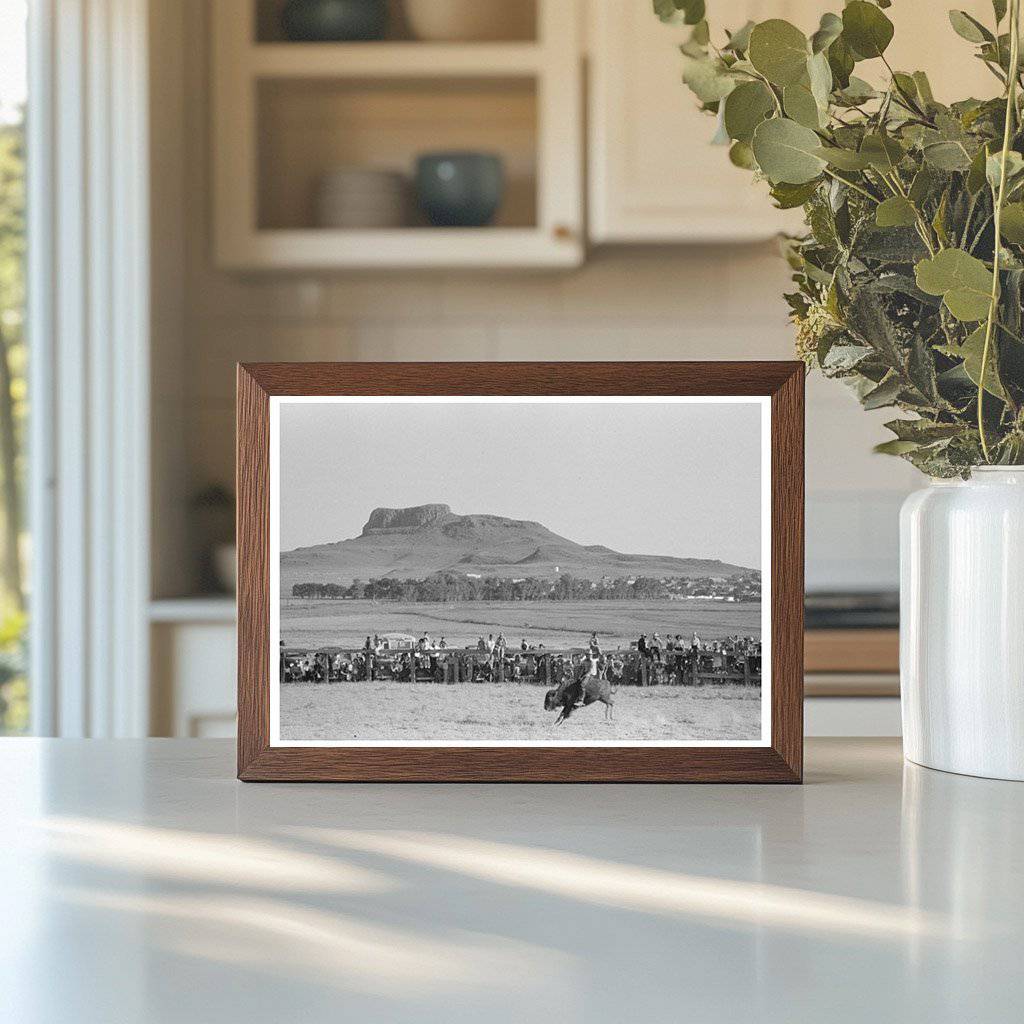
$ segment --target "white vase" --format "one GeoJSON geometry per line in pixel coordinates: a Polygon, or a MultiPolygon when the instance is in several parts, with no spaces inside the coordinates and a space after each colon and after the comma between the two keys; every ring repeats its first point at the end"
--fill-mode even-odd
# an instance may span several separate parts
{"type": "Polygon", "coordinates": [[[1024,781],[1024,467],[985,467],[975,469],[970,480],[936,481],[907,498],[901,513],[901,593],[900,666],[904,753],[909,760],[928,767],[963,774],[1024,781]]]}

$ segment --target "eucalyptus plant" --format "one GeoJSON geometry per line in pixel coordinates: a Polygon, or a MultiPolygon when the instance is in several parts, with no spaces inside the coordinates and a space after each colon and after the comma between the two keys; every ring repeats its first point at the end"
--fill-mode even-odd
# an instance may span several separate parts
{"type": "Polygon", "coordinates": [[[692,26],[683,47],[683,79],[705,111],[719,119],[716,141],[729,145],[729,160],[768,182],[772,199],[779,208],[803,207],[808,232],[784,241],[796,291],[786,296],[797,331],[797,351],[807,365],[851,386],[865,409],[893,407],[906,414],[886,424],[895,436],[876,450],[904,458],[933,477],[968,476],[973,465],[1024,463],[1024,136],[1020,112],[1019,0],[993,0],[989,25],[958,9],[948,12],[951,26],[994,77],[997,97],[939,103],[924,72],[894,70],[886,57],[895,29],[885,12],[892,0],[851,0],[840,13],[825,13],[811,36],[783,19],[749,22],[713,42],[703,0],[654,0],[655,13],[663,20],[692,26]],[[876,88],[855,73],[867,62],[875,62],[886,85],[876,88]]]}

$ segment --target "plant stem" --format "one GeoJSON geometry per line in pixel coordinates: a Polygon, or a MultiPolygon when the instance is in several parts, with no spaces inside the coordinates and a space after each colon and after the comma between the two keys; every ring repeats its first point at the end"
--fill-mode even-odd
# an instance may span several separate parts
{"type": "MultiPolygon", "coordinates": [[[[932,257],[936,254],[929,226],[915,205],[912,203],[916,222],[915,229],[932,257]]],[[[895,195],[907,200],[908,196],[902,184],[897,170],[890,160],[888,160],[891,172],[888,176],[879,170],[878,174],[884,184],[888,185],[895,195]]]]}
{"type": "Polygon", "coordinates": [[[878,197],[872,194],[862,187],[850,181],[835,174],[826,167],[823,169],[823,173],[860,193],[877,205],[879,201],[878,197]]]}
{"type": "Polygon", "coordinates": [[[920,106],[913,97],[906,93],[896,80],[895,72],[883,54],[879,54],[890,75],[890,81],[891,87],[895,89],[907,107],[920,117],[926,119],[924,123],[932,127],[931,122],[927,120],[927,113],[920,106]]]}
{"type": "Polygon", "coordinates": [[[780,100],[773,87],[766,77],[755,71],[754,76],[763,83],[771,96],[774,103],[777,115],[780,117],[784,117],[784,111],[780,100]]]}
{"type": "Polygon", "coordinates": [[[994,214],[994,245],[992,287],[978,382],[978,426],[983,455],[987,464],[992,462],[984,422],[984,388],[993,332],[998,310],[1000,261],[1001,251],[1001,217],[1006,188],[1007,162],[1016,110],[1016,90],[1018,82],[1019,50],[1019,26],[1020,0],[1010,0],[1009,21],[1010,49],[1005,118],[998,189],[995,197],[994,214]]]}

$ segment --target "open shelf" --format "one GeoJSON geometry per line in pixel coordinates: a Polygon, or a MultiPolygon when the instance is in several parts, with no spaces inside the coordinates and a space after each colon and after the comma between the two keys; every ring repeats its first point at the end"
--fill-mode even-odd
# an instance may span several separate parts
{"type": "MultiPolygon", "coordinates": [[[[532,42],[538,38],[538,0],[504,0],[503,9],[504,21],[497,25],[491,20],[488,26],[492,33],[508,41],[532,42]]],[[[286,0],[249,0],[252,4],[251,39],[258,45],[263,46],[285,41],[281,15],[286,0]]],[[[415,19],[410,19],[406,9],[406,0],[388,0],[388,17],[385,41],[420,42],[415,35],[415,19]]],[[[468,46],[487,45],[486,43],[464,43],[468,46]]],[[[363,46],[374,44],[361,42],[352,45],[363,46]]],[[[301,46],[314,46],[314,43],[297,43],[301,46]]],[[[433,2],[433,0],[419,0],[419,2],[433,2]]]]}
{"type": "Polygon", "coordinates": [[[259,78],[293,77],[440,77],[530,75],[539,72],[544,53],[536,44],[523,42],[474,44],[402,42],[344,43],[283,43],[250,46],[244,58],[252,75],[259,78]]]}
{"type": "Polygon", "coordinates": [[[513,265],[525,268],[577,266],[581,260],[570,237],[563,245],[553,244],[530,228],[495,228],[461,229],[409,228],[389,230],[324,230],[262,231],[254,233],[239,258],[238,265],[254,269],[267,269],[284,266],[299,269],[319,269],[343,266],[370,268],[426,268],[435,267],[490,268],[513,265]]]}
{"type": "MultiPolygon", "coordinates": [[[[497,153],[503,161],[506,182],[502,201],[491,227],[467,229],[464,235],[508,228],[536,228],[537,218],[537,123],[535,90],[533,79],[428,80],[406,79],[275,79],[258,83],[257,126],[259,153],[257,168],[258,230],[331,230],[315,223],[314,200],[322,176],[339,167],[362,166],[399,172],[405,177],[409,198],[405,229],[430,230],[411,195],[416,157],[429,151],[476,150],[497,153]]],[[[354,244],[374,246],[378,231],[353,233],[354,244]]],[[[453,230],[443,229],[443,235],[453,242],[453,230]]]]}
{"type": "Polygon", "coordinates": [[[214,241],[217,264],[229,269],[271,269],[369,267],[565,267],[578,265],[583,259],[582,172],[582,89],[576,0],[531,1],[532,38],[500,42],[442,43],[413,41],[397,21],[397,36],[380,42],[312,43],[280,41],[278,0],[219,0],[213,8],[214,241]],[[481,228],[432,228],[413,203],[402,227],[355,229],[318,225],[315,198],[323,178],[335,170],[354,167],[403,173],[411,188],[416,158],[423,153],[456,150],[499,154],[504,167],[505,190],[494,222],[481,228]]]}

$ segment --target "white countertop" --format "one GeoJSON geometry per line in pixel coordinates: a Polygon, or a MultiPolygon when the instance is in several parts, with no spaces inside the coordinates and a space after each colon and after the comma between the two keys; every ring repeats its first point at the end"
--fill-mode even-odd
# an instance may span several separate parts
{"type": "Polygon", "coordinates": [[[893,740],[810,740],[805,786],[243,785],[234,781],[234,745],[221,741],[6,741],[0,741],[0,1015],[3,1024],[163,1022],[487,1022],[513,1021],[660,1022],[1005,1022],[1019,1018],[1024,1002],[1024,785],[946,775],[904,764],[893,740]]]}

